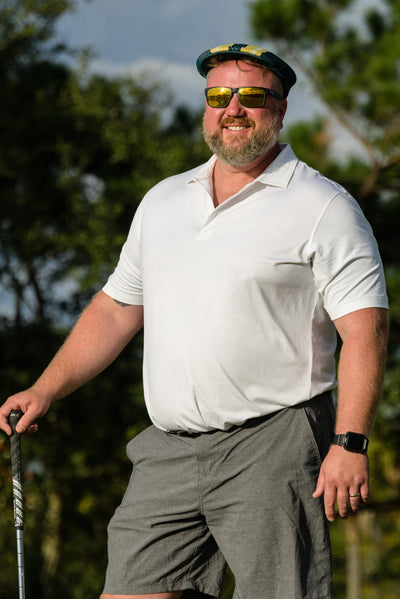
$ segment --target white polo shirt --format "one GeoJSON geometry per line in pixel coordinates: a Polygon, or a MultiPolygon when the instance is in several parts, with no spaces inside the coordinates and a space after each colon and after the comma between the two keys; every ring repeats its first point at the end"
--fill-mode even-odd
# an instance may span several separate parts
{"type": "Polygon", "coordinates": [[[103,290],[114,299],[130,304],[144,304],[144,386],[147,409],[154,424],[165,430],[207,431],[215,428],[222,429],[303,401],[336,386],[334,357],[336,334],[332,320],[359,309],[369,307],[388,307],[381,261],[373,234],[356,201],[341,187],[297,159],[289,146],[282,146],[282,151],[257,179],[217,207],[213,207],[211,178],[215,157],[196,169],[164,180],[147,193],[137,211],[117,266],[103,290]]]}

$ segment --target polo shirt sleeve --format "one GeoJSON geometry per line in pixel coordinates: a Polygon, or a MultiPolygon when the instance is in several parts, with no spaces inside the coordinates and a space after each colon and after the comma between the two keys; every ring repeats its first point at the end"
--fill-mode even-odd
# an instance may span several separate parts
{"type": "Polygon", "coordinates": [[[114,299],[132,305],[143,305],[143,295],[140,252],[140,235],[142,212],[142,203],[136,212],[126,241],[122,248],[118,263],[114,271],[103,288],[103,291],[114,299]]]}
{"type": "Polygon", "coordinates": [[[340,192],[333,197],[320,217],[311,240],[311,258],[316,285],[323,300],[325,309],[333,320],[359,309],[373,307],[388,308],[388,304],[383,269],[378,247],[371,228],[356,200],[345,192],[340,192]]]}

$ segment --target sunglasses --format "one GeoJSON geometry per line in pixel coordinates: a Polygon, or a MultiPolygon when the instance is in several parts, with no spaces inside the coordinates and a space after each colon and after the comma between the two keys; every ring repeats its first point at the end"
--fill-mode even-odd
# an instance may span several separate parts
{"type": "Polygon", "coordinates": [[[239,101],[244,107],[251,108],[260,108],[264,106],[267,96],[271,96],[279,100],[284,99],[281,95],[271,89],[260,87],[242,87],[238,88],[222,87],[211,87],[205,89],[205,93],[208,105],[213,108],[224,108],[228,106],[234,93],[237,93],[239,101]]]}

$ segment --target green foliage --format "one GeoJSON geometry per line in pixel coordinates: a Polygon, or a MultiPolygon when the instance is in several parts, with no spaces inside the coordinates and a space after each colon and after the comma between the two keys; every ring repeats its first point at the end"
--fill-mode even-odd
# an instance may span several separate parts
{"type": "Polygon", "coordinates": [[[264,39],[266,32],[270,38],[281,40],[289,40],[288,47],[292,44],[302,51],[308,51],[311,45],[316,46],[326,39],[329,41],[336,34],[333,22],[337,14],[345,9],[351,4],[353,0],[338,0],[334,1],[324,0],[283,0],[279,2],[258,0],[250,3],[250,22],[256,36],[264,39]]]}
{"type": "Polygon", "coordinates": [[[254,32],[261,39],[273,40],[281,52],[301,67],[318,93],[336,114],[338,118],[359,140],[375,162],[381,167],[399,161],[400,118],[397,110],[400,94],[398,59],[400,48],[400,4],[398,0],[381,2],[379,7],[372,9],[356,20],[353,15],[358,3],[353,0],[344,0],[335,2],[303,0],[283,0],[279,3],[272,0],[258,0],[250,4],[250,17],[254,32]]]}
{"type": "Polygon", "coordinates": [[[352,596],[347,583],[351,577],[349,548],[356,552],[363,571],[357,596],[369,599],[390,599],[398,596],[400,587],[400,410],[400,240],[398,229],[400,218],[400,122],[398,107],[400,96],[400,0],[385,0],[355,17],[364,5],[350,0],[337,2],[302,0],[257,0],[250,4],[250,16],[254,33],[261,39],[272,40],[281,54],[300,67],[316,94],[329,108],[329,112],[363,148],[363,155],[336,156],[330,149],[332,125],[322,120],[302,122],[290,128],[284,136],[293,146],[298,155],[328,176],[338,181],[355,196],[373,227],[385,265],[390,305],[391,332],[383,396],[370,444],[372,482],[369,508],[359,519],[355,536],[353,525],[338,522],[331,527],[334,552],[335,587],[338,598],[352,596]]]}
{"type": "MultiPolygon", "coordinates": [[[[113,270],[135,210],[144,193],[158,180],[204,161],[209,154],[199,134],[200,116],[179,108],[169,127],[165,127],[161,113],[171,100],[155,82],[89,76],[85,56],[76,72],[61,62],[59,53],[69,49],[51,46],[54,21],[73,2],[9,0],[0,7],[0,71],[3,85],[0,100],[0,195],[0,347],[2,399],[32,383],[60,345],[76,316],[113,270]]],[[[123,493],[131,470],[124,451],[127,441],[149,424],[143,401],[141,376],[142,340],[139,335],[107,371],[63,402],[57,402],[40,424],[39,434],[22,440],[25,463],[25,550],[27,597],[84,599],[100,595],[106,566],[106,526],[123,493]]],[[[0,437],[0,506],[3,516],[0,521],[0,594],[3,599],[16,596],[16,551],[12,512],[8,439],[0,437]]]]}
{"type": "MultiPolygon", "coordinates": [[[[75,5],[67,0],[4,0],[0,7],[0,72],[2,84],[0,99],[0,298],[0,379],[3,397],[32,383],[56,350],[76,316],[112,270],[137,205],[145,192],[158,180],[202,162],[209,156],[199,134],[200,116],[178,107],[171,123],[165,127],[161,114],[172,99],[154,82],[89,76],[84,59],[76,72],[62,64],[59,53],[71,50],[53,44],[53,27],[58,16],[75,5]]],[[[256,35],[273,40],[281,52],[299,63],[315,90],[368,153],[369,161],[358,155],[338,160],[330,151],[330,129],[323,120],[299,123],[284,134],[300,157],[347,187],[360,202],[375,230],[386,266],[391,309],[391,337],[384,396],[371,444],[372,489],[370,507],[359,521],[363,569],[363,598],[395,598],[399,585],[400,416],[399,411],[400,368],[400,246],[398,228],[400,206],[399,137],[399,0],[385,1],[358,21],[348,18],[354,2],[346,0],[332,2],[304,0],[260,0],[251,4],[251,18],[256,35]]],[[[25,466],[25,542],[28,597],[82,599],[100,594],[105,568],[106,525],[123,492],[131,469],[123,451],[128,440],[148,424],[142,398],[141,375],[142,340],[138,336],[108,370],[68,399],[57,403],[40,423],[39,434],[23,439],[25,466]]],[[[16,550],[12,514],[8,439],[0,436],[0,510],[1,598],[16,597],[16,550]]],[[[349,532],[343,522],[332,526],[338,598],[344,596],[346,586],[346,549],[349,532]]],[[[233,576],[228,572],[223,594],[224,599],[233,596],[233,576]]]]}
{"type": "Polygon", "coordinates": [[[12,72],[20,66],[35,59],[47,51],[44,43],[52,39],[54,24],[58,17],[75,6],[75,0],[2,0],[0,8],[0,47],[2,67],[12,72]]]}
{"type": "MultiPolygon", "coordinates": [[[[135,209],[142,196],[156,181],[182,168],[186,168],[203,159],[205,151],[200,138],[191,131],[167,136],[161,121],[161,112],[167,101],[154,83],[145,87],[130,80],[111,80],[100,77],[88,77],[84,69],[76,74],[62,64],[40,58],[9,71],[0,100],[2,146],[0,150],[1,232],[0,285],[7,289],[17,321],[26,320],[55,321],[61,317],[76,314],[81,306],[78,298],[84,290],[85,298],[96,290],[114,266],[135,209]],[[72,283],[80,291],[60,300],[55,291],[72,283]]],[[[189,113],[188,117],[197,123],[198,119],[189,113]]]]}

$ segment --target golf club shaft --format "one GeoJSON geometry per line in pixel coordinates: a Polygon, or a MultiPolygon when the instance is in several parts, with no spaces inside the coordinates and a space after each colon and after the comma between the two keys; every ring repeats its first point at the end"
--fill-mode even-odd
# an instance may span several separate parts
{"type": "Polygon", "coordinates": [[[17,549],[17,554],[18,576],[19,599],[25,599],[25,587],[24,564],[23,536],[23,529],[16,529],[17,549]]]}
{"type": "Polygon", "coordinates": [[[11,463],[13,492],[14,522],[16,530],[17,548],[18,579],[19,593],[19,599],[25,599],[24,565],[23,540],[23,528],[24,524],[23,513],[22,465],[21,454],[21,445],[20,436],[16,430],[16,426],[22,414],[20,411],[12,411],[9,417],[9,421],[13,432],[10,438],[11,452],[11,463]]]}

